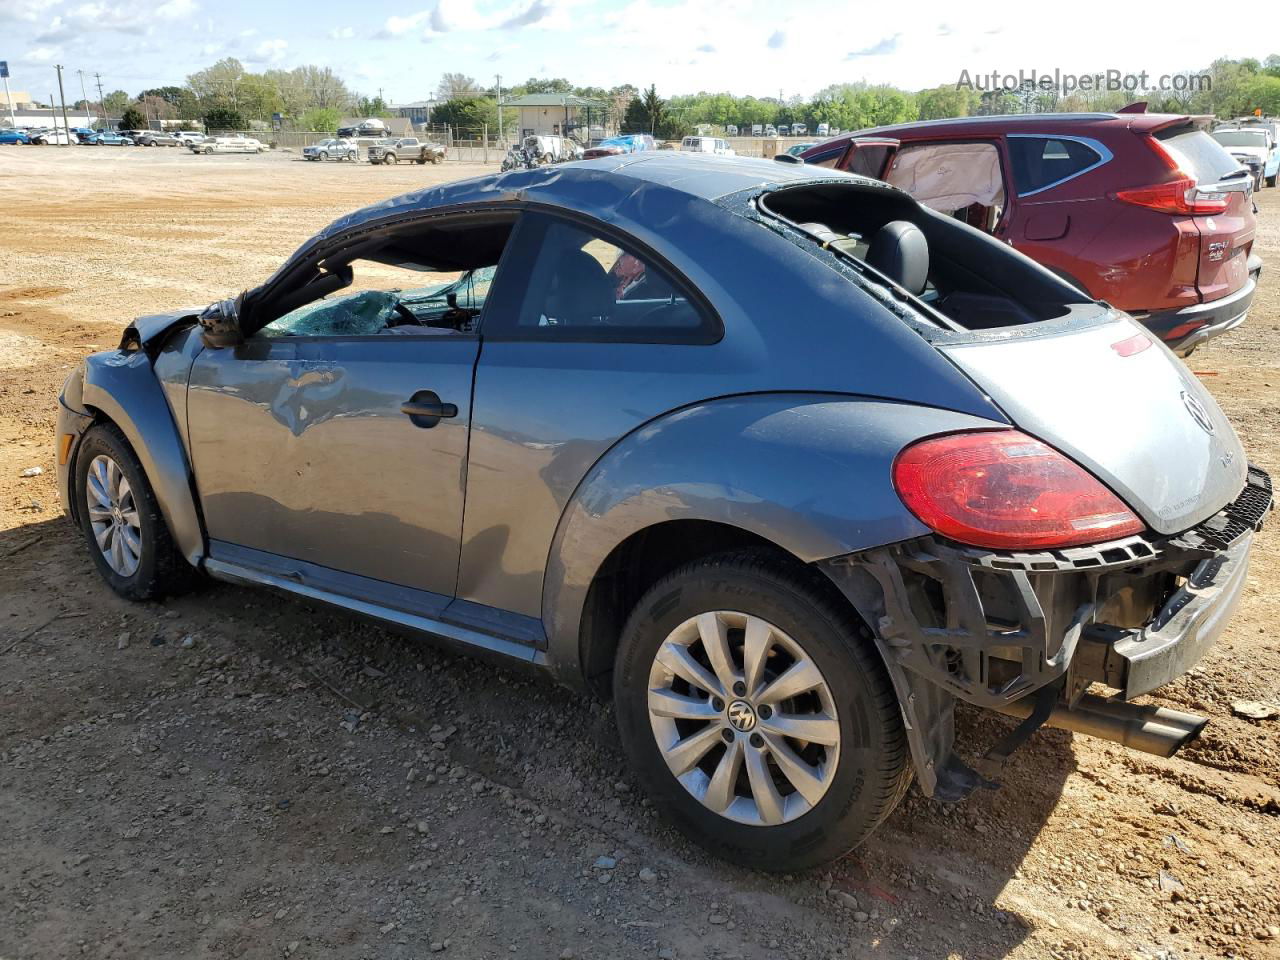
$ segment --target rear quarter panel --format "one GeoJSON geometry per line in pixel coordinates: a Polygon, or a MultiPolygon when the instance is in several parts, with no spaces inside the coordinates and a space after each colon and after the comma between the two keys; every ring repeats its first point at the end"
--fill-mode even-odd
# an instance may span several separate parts
{"type": "Polygon", "coordinates": [[[904,506],[892,486],[891,466],[899,450],[916,439],[932,434],[1000,425],[989,420],[960,413],[865,398],[811,394],[770,394],[721,398],[669,413],[626,436],[592,467],[575,492],[557,527],[544,580],[543,615],[553,669],[570,683],[579,667],[579,633],[584,602],[594,575],[614,548],[638,530],[667,521],[686,519],[714,521],[754,533],[809,562],[918,536],[928,531],[904,506]]]}

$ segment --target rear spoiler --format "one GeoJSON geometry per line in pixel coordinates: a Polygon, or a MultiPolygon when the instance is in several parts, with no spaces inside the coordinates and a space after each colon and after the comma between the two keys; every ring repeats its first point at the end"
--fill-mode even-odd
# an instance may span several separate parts
{"type": "Polygon", "coordinates": [[[1129,128],[1136,132],[1154,135],[1155,133],[1172,128],[1186,126],[1191,126],[1207,132],[1211,130],[1216,118],[1212,115],[1153,115],[1159,116],[1159,120],[1154,123],[1131,124],[1129,128]]]}

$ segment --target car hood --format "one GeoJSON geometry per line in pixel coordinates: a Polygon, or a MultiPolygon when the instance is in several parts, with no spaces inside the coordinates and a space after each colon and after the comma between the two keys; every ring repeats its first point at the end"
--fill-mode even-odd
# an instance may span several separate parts
{"type": "Polygon", "coordinates": [[[1206,520],[1237,497],[1246,483],[1247,460],[1236,433],[1207,389],[1159,340],[1126,315],[1112,310],[1100,322],[1050,321],[1013,336],[940,347],[941,351],[983,388],[1018,427],[1073,458],[1109,486],[1158,534],[1175,534],[1206,520]]]}

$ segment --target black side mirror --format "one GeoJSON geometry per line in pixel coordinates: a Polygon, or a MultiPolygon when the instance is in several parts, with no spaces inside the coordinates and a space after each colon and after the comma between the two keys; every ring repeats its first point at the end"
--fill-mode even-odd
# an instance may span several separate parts
{"type": "Polygon", "coordinates": [[[239,299],[225,299],[210,304],[199,316],[198,321],[202,329],[202,335],[205,345],[211,348],[229,347],[239,345],[244,340],[239,321],[239,299]]]}
{"type": "Polygon", "coordinates": [[[446,302],[451,309],[457,309],[458,305],[457,300],[457,292],[450,292],[446,294],[446,302]]]}

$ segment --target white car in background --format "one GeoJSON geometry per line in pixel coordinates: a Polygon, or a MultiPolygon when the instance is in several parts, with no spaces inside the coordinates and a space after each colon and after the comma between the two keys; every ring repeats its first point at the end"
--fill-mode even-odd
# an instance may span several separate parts
{"type": "Polygon", "coordinates": [[[69,135],[65,130],[42,129],[38,131],[30,131],[31,143],[41,145],[68,145],[79,142],[69,135]]]}
{"type": "Polygon", "coordinates": [[[736,151],[729,146],[725,140],[718,138],[706,136],[688,136],[683,138],[679,150],[683,152],[706,153],[724,156],[736,156],[736,151]]]}
{"type": "Polygon", "coordinates": [[[330,159],[358,161],[359,155],[358,145],[354,141],[338,138],[328,138],[315,144],[304,147],[301,152],[303,159],[311,161],[325,161],[330,159]]]}
{"type": "Polygon", "coordinates": [[[178,139],[179,145],[189,147],[195,144],[202,143],[206,138],[206,134],[196,131],[178,131],[173,135],[178,139]]]}
{"type": "Polygon", "coordinates": [[[189,146],[194,153],[208,155],[216,153],[263,153],[267,147],[255,138],[238,136],[208,138],[199,143],[194,143],[189,146]]]}

